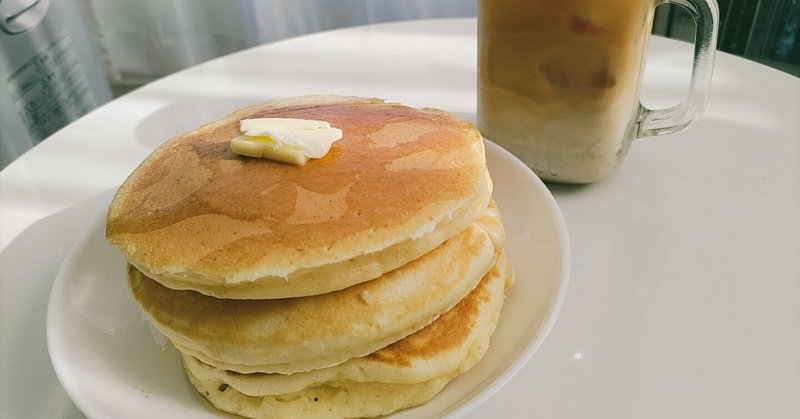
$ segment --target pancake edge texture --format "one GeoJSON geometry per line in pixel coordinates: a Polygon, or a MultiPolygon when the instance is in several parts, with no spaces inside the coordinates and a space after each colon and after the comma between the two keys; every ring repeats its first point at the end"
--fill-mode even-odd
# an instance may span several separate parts
{"type": "Polygon", "coordinates": [[[476,223],[427,254],[374,280],[328,294],[280,300],[221,300],[194,292],[169,289],[146,277],[134,268],[129,267],[129,283],[134,299],[156,328],[170,340],[177,349],[217,368],[245,373],[259,372],[288,374],[336,365],[349,359],[371,353],[419,330],[450,309],[474,289],[481,279],[495,264],[497,245],[492,239],[503,234],[490,234],[486,230],[498,227],[476,223]]]}
{"type": "MultiPolygon", "coordinates": [[[[273,374],[251,374],[243,375],[215,369],[190,356],[182,355],[183,368],[192,385],[216,409],[251,418],[277,418],[282,417],[319,418],[371,417],[384,415],[423,404],[431,400],[454,378],[475,366],[485,354],[499,319],[505,295],[504,290],[514,282],[513,272],[502,253],[496,265],[466,299],[473,297],[481,303],[482,314],[473,325],[468,338],[461,343],[461,348],[443,359],[435,354],[429,359],[411,365],[407,371],[400,371],[387,363],[370,364],[369,356],[350,360],[338,366],[317,371],[277,377],[273,374]],[[294,377],[311,373],[312,377],[294,377]]],[[[374,353],[379,360],[381,352],[390,352],[389,347],[374,353]]],[[[405,339],[412,339],[416,334],[425,333],[424,329],[405,339]]],[[[451,312],[456,315],[457,305],[451,312]]]]}
{"type": "Polygon", "coordinates": [[[421,330],[403,339],[364,357],[354,358],[335,366],[292,374],[243,374],[214,368],[190,356],[183,355],[183,365],[199,380],[217,380],[248,396],[276,396],[289,393],[294,393],[331,382],[363,382],[397,384],[417,384],[443,377],[461,374],[482,358],[489,346],[489,340],[497,325],[505,296],[504,292],[514,281],[513,271],[504,254],[500,251],[495,265],[472,292],[449,311],[421,330]]]}

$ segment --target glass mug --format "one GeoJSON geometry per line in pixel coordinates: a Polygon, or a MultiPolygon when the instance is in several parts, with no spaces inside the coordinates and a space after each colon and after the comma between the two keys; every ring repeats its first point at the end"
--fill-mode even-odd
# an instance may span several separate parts
{"type": "Polygon", "coordinates": [[[528,165],[544,180],[563,183],[590,183],[603,179],[613,172],[625,155],[632,139],[675,132],[690,126],[702,114],[710,87],[718,24],[718,9],[714,0],[479,0],[478,21],[478,128],[485,137],[507,149],[528,165]],[[645,108],[639,101],[639,89],[655,8],[664,2],[684,6],[694,17],[696,24],[694,58],[688,98],[685,102],[670,108],[655,110],[645,108]]]}

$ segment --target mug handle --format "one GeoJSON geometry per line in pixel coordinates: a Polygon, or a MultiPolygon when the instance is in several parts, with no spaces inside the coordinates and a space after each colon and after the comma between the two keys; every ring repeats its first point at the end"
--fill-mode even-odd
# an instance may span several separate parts
{"type": "Polygon", "coordinates": [[[711,82],[719,21],[719,11],[715,0],[661,0],[658,5],[672,3],[683,7],[691,14],[695,22],[695,36],[693,64],[688,97],[683,103],[668,108],[653,110],[647,108],[639,103],[638,131],[637,137],[644,137],[678,132],[686,128],[698,120],[704,111],[707,100],[711,82]]]}

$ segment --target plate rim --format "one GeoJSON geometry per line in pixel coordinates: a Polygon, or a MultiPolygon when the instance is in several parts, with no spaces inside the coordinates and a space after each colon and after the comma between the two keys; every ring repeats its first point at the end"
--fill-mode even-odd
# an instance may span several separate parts
{"type": "Polygon", "coordinates": [[[554,226],[557,234],[560,259],[559,270],[561,276],[557,282],[561,285],[544,317],[545,321],[541,324],[534,339],[530,340],[520,355],[489,385],[465,403],[447,414],[446,417],[462,417],[474,410],[490,398],[514,377],[527,363],[543,343],[555,325],[565,302],[570,283],[571,265],[571,245],[565,219],[556,200],[543,181],[524,163],[512,153],[484,137],[484,142],[487,148],[503,157],[505,161],[528,174],[537,188],[555,222],[554,226]]]}

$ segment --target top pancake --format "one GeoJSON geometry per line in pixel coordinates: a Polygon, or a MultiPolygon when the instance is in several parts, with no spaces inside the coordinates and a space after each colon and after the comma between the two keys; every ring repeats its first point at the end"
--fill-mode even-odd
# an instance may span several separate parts
{"type": "Polygon", "coordinates": [[[169,141],[153,152],[121,186],[108,211],[106,235],[139,271],[173,289],[190,289],[216,297],[253,299],[290,297],[321,294],[373,279],[430,251],[477,219],[487,206],[491,192],[481,136],[469,122],[440,110],[412,108],[375,99],[315,95],[249,107],[169,141]],[[327,156],[300,166],[240,156],[230,151],[229,140],[238,135],[240,119],[265,117],[297,118],[324,120],[343,131],[343,138],[334,143],[327,156]]]}

